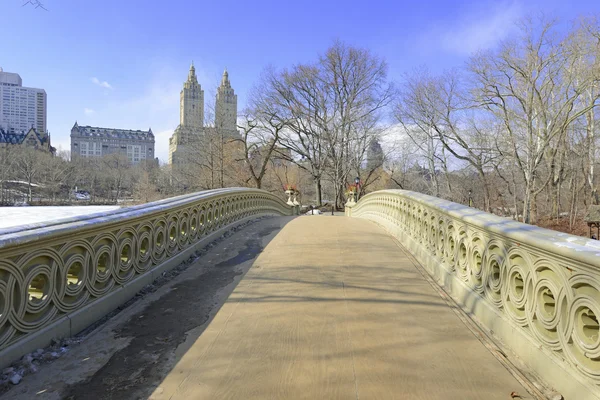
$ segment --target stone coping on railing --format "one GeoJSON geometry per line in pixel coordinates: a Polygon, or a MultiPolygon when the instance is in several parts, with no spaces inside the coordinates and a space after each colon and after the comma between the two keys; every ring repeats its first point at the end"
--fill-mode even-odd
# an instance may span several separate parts
{"type": "Polygon", "coordinates": [[[385,190],[367,194],[358,203],[347,209],[347,215],[370,219],[380,224],[401,242],[466,311],[475,316],[478,321],[509,347],[538,374],[563,394],[567,400],[600,398],[600,271],[600,242],[525,224],[431,196],[403,190],[385,190]]]}
{"type": "Polygon", "coordinates": [[[175,266],[193,253],[196,247],[231,225],[259,215],[292,215],[293,211],[282,198],[262,190],[242,188],[231,188],[200,192],[107,212],[0,230],[0,368],[19,356],[49,343],[53,338],[75,334],[135,295],[137,291],[157,277],[160,272],[175,266]]]}
{"type": "Polygon", "coordinates": [[[216,189],[202,192],[183,195],[134,206],[130,206],[117,209],[78,216],[70,217],[44,222],[39,222],[0,229],[0,249],[6,245],[11,244],[10,240],[15,240],[20,241],[26,238],[35,238],[36,234],[57,233],[56,229],[67,230],[86,226],[88,224],[99,224],[110,223],[122,218],[136,218],[137,216],[171,208],[169,207],[180,205],[199,200],[205,197],[227,192],[236,189],[216,189]],[[24,235],[18,235],[23,232],[27,233],[24,235]]]}
{"type": "MultiPolygon", "coordinates": [[[[573,235],[519,222],[509,218],[497,216],[477,209],[421,193],[398,190],[383,190],[375,193],[386,194],[400,194],[404,197],[443,213],[450,217],[459,219],[467,224],[475,226],[522,243],[527,244],[546,251],[563,255],[569,258],[600,267],[600,241],[573,235]]],[[[356,212],[360,209],[355,207],[356,212]]]]}

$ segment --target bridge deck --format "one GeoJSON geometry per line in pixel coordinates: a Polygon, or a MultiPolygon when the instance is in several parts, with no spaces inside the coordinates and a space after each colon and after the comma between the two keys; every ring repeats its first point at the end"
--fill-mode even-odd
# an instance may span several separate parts
{"type": "Polygon", "coordinates": [[[513,391],[526,396],[526,391],[470,331],[418,271],[403,251],[383,230],[368,221],[339,217],[302,217],[289,222],[266,248],[204,332],[188,350],[154,393],[151,399],[271,399],[297,398],[318,399],[507,399],[513,391]]]}

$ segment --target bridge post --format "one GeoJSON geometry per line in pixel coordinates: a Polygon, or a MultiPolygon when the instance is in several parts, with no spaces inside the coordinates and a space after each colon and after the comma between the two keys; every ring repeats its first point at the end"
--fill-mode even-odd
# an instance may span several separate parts
{"type": "Polygon", "coordinates": [[[350,196],[349,196],[348,200],[345,205],[345,215],[349,217],[353,216],[352,215],[352,208],[357,204],[354,200],[354,196],[352,195],[350,196]]]}

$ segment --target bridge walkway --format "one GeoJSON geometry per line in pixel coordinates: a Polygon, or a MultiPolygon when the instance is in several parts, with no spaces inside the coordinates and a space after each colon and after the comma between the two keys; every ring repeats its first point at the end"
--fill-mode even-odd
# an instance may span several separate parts
{"type": "Polygon", "coordinates": [[[509,399],[513,390],[526,398],[527,392],[466,326],[393,239],[374,223],[359,219],[321,216],[297,218],[288,223],[263,251],[203,333],[188,348],[152,395],[152,399],[493,399],[509,399]]]}

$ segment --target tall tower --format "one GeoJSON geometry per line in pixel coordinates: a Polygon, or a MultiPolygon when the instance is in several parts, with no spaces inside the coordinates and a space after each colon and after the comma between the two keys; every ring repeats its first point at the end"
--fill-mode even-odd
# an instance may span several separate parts
{"type": "Polygon", "coordinates": [[[236,96],[230,83],[227,70],[225,70],[223,74],[221,83],[217,90],[215,109],[215,126],[217,130],[221,130],[230,134],[237,132],[237,94],[236,96]]]}
{"type": "Polygon", "coordinates": [[[169,164],[182,164],[186,162],[186,157],[190,157],[189,150],[189,145],[190,141],[195,140],[204,133],[204,92],[197,80],[195,72],[195,68],[192,61],[189,71],[188,77],[180,93],[180,123],[169,140],[169,164]]]}
{"type": "Polygon", "coordinates": [[[204,92],[197,80],[193,63],[191,64],[187,80],[184,84],[184,86],[180,93],[180,125],[184,127],[195,128],[202,128],[204,121],[204,92]]]}

